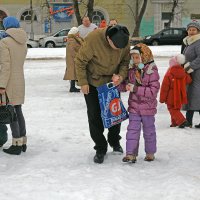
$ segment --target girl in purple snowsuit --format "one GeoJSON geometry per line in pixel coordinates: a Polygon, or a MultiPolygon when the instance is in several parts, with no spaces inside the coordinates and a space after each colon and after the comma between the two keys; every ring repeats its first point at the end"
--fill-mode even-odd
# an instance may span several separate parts
{"type": "Polygon", "coordinates": [[[143,134],[145,142],[145,150],[146,154],[145,161],[153,161],[155,157],[153,156],[156,152],[156,138],[155,119],[155,115],[157,111],[157,102],[156,98],[160,87],[158,69],[154,62],[152,53],[148,46],[144,44],[140,43],[135,46],[130,50],[131,58],[130,65],[129,69],[128,80],[124,83],[119,86],[119,91],[130,91],[128,102],[129,120],[129,124],[127,128],[126,143],[126,155],[122,161],[125,162],[136,162],[136,158],[138,155],[139,143],[141,128],[141,126],[143,130],[143,134]]]}

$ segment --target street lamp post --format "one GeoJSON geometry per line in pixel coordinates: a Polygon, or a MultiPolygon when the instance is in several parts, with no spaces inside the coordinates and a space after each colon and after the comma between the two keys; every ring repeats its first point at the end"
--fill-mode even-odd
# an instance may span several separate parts
{"type": "Polygon", "coordinates": [[[32,0],[30,0],[30,5],[31,19],[31,25],[30,38],[32,40],[34,40],[34,36],[33,27],[33,13],[32,0]]]}

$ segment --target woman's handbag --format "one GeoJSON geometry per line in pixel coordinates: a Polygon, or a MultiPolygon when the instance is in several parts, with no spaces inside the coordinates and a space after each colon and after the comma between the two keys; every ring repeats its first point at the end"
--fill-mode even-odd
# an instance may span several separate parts
{"type": "Polygon", "coordinates": [[[128,114],[124,106],[120,97],[120,94],[117,88],[112,84],[114,83],[110,83],[97,87],[99,102],[101,110],[101,115],[104,127],[107,128],[109,128],[115,125],[120,123],[128,118],[128,114]]]}
{"type": "Polygon", "coordinates": [[[0,124],[10,124],[12,123],[17,119],[15,109],[13,105],[9,103],[9,99],[8,98],[7,93],[5,93],[6,103],[3,103],[3,102],[2,98],[3,100],[1,93],[0,96],[0,124]]]}

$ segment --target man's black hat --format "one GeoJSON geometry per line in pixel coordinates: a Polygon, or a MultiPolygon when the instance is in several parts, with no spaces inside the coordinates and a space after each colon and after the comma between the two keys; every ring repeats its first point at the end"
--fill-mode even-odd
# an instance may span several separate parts
{"type": "Polygon", "coordinates": [[[114,25],[116,26],[108,27],[108,28],[106,32],[106,36],[110,36],[109,37],[112,41],[116,48],[125,48],[129,41],[129,33],[128,29],[124,26],[118,25],[114,25]]]}

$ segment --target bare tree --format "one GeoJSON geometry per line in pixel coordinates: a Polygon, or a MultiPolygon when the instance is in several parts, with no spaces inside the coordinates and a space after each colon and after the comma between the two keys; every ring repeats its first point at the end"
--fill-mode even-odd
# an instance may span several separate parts
{"type": "Polygon", "coordinates": [[[92,22],[93,9],[94,5],[94,0],[89,0],[85,1],[83,0],[79,1],[81,3],[79,4],[78,2],[78,0],[73,0],[74,5],[74,9],[78,24],[79,25],[83,24],[82,23],[82,17],[84,17],[87,13],[87,15],[92,22]],[[83,16],[81,16],[79,8],[79,5],[81,5],[82,5],[86,8],[85,12],[83,16]]]}
{"type": "MultiPolygon", "coordinates": [[[[138,37],[139,35],[139,31],[141,22],[147,6],[148,0],[143,0],[143,3],[140,10],[139,7],[139,0],[136,0],[136,5],[135,20],[135,28],[133,32],[132,37],[138,37]]],[[[140,1],[141,3],[141,0],[140,1]]]]}
{"type": "Polygon", "coordinates": [[[94,4],[94,0],[88,0],[87,6],[88,16],[90,20],[91,22],[92,20],[92,19],[94,8],[93,10],[94,4]]]}
{"type": "Polygon", "coordinates": [[[175,12],[175,8],[178,6],[179,0],[173,0],[172,10],[170,14],[169,20],[167,24],[167,28],[169,28],[171,25],[171,23],[174,18],[175,12]]]}

